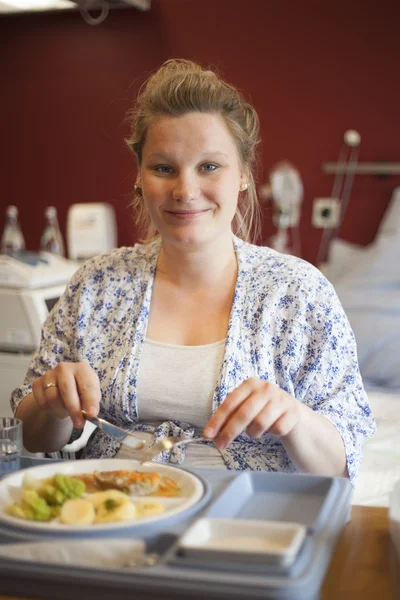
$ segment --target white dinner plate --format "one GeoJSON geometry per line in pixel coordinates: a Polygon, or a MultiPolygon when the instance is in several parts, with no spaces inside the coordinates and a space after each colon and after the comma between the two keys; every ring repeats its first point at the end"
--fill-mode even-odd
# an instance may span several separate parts
{"type": "MultiPolygon", "coordinates": [[[[0,524],[23,531],[37,534],[44,533],[51,533],[92,534],[100,532],[104,534],[141,527],[145,524],[154,524],[190,509],[201,499],[205,491],[203,483],[200,479],[190,472],[167,465],[155,463],[141,466],[137,460],[127,459],[91,459],[89,460],[82,460],[59,462],[24,469],[9,475],[0,480],[0,524]],[[18,500],[21,494],[24,477],[29,471],[29,475],[38,479],[46,479],[56,474],[61,473],[67,475],[97,471],[111,471],[120,470],[139,470],[143,472],[156,472],[163,476],[172,477],[179,485],[181,492],[178,497],[168,497],[150,496],[164,505],[165,511],[155,516],[143,517],[133,520],[83,526],[72,526],[63,524],[59,521],[43,522],[20,519],[7,514],[5,510],[7,506],[18,500]]],[[[144,500],[147,496],[137,496],[131,495],[132,500],[144,500]]]]}

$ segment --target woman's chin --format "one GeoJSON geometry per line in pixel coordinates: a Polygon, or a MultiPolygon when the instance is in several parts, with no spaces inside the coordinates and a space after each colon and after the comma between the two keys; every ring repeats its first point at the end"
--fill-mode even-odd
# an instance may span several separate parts
{"type": "Polygon", "coordinates": [[[225,238],[230,241],[231,240],[232,232],[230,224],[226,228],[200,227],[169,228],[163,232],[160,232],[162,238],[165,243],[178,247],[191,249],[214,243],[225,238]]]}
{"type": "Polygon", "coordinates": [[[206,230],[195,227],[186,227],[184,228],[175,228],[166,232],[165,231],[165,235],[161,234],[164,241],[175,245],[190,246],[198,246],[203,244],[207,242],[212,237],[209,230],[206,230]]]}

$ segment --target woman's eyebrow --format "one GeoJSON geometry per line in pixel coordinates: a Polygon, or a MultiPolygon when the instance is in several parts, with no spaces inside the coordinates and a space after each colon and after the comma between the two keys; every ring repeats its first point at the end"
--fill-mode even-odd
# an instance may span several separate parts
{"type": "Polygon", "coordinates": [[[205,152],[200,156],[204,157],[212,155],[213,156],[214,156],[218,155],[225,158],[228,158],[228,155],[225,153],[221,151],[211,151],[213,150],[205,152]]]}
{"type": "MultiPolygon", "coordinates": [[[[171,158],[169,154],[164,152],[151,152],[147,155],[149,159],[166,160],[171,158]]],[[[209,150],[211,151],[206,151],[202,153],[199,157],[201,159],[205,157],[212,156],[220,156],[225,158],[229,158],[227,154],[223,152],[218,150],[214,151],[215,150],[209,150]]]]}

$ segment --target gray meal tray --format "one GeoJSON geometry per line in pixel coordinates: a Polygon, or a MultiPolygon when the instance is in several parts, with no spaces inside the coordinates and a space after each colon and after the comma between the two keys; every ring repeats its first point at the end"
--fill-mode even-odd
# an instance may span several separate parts
{"type": "MultiPolygon", "coordinates": [[[[178,522],[165,522],[134,535],[145,540],[147,549],[162,554],[162,560],[154,566],[104,570],[100,569],[43,564],[0,558],[0,593],[60,600],[79,600],[94,597],[98,600],[167,600],[192,599],[229,600],[234,599],[253,600],[266,598],[300,600],[311,600],[317,598],[339,535],[350,514],[352,489],[349,480],[300,474],[245,472],[205,469],[190,470],[207,483],[205,496],[195,511],[181,515],[178,522]],[[199,516],[284,521],[294,521],[307,527],[306,539],[293,565],[288,568],[249,563],[239,564],[201,558],[187,557],[179,551],[179,538],[199,516]]],[[[12,532],[0,528],[0,544],[29,540],[21,535],[15,537],[12,532]]],[[[36,460],[29,464],[41,464],[36,460]]]]}

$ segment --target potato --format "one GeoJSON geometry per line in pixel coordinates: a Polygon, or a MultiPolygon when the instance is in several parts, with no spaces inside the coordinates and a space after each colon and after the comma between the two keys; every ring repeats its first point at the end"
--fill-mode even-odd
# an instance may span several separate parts
{"type": "Polygon", "coordinates": [[[112,499],[115,500],[126,500],[128,499],[127,495],[123,492],[113,489],[101,491],[88,495],[86,499],[93,504],[95,508],[99,507],[104,501],[112,499]]]}
{"type": "Polygon", "coordinates": [[[71,499],[66,501],[61,508],[60,517],[61,522],[65,524],[79,526],[88,525],[92,524],[95,520],[96,513],[94,505],[86,499],[78,498],[80,499],[71,499]]]}
{"type": "Polygon", "coordinates": [[[126,494],[117,490],[107,490],[87,496],[87,499],[94,507],[96,515],[94,522],[97,523],[104,523],[121,521],[135,519],[137,515],[136,507],[126,494]]]}

